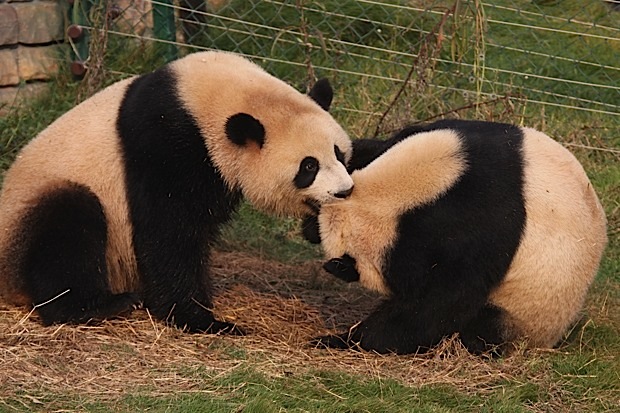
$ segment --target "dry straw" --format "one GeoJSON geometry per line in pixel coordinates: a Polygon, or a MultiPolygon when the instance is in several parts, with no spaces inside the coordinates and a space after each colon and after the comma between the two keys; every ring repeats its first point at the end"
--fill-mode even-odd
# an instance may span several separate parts
{"type": "MultiPolygon", "coordinates": [[[[43,328],[37,321],[37,317],[23,309],[0,306],[0,399],[14,397],[17,392],[28,394],[51,393],[91,395],[99,399],[117,399],[131,392],[159,395],[183,392],[201,392],[223,394],[226,389],[217,388],[217,379],[238,369],[251,368],[273,378],[295,375],[310,375],[319,370],[341,371],[369,378],[392,378],[411,385],[451,384],[458,387],[460,391],[482,393],[493,391],[505,380],[516,380],[528,367],[522,352],[501,361],[490,361],[469,355],[455,340],[446,340],[434,353],[416,356],[381,355],[363,352],[314,349],[306,343],[315,336],[342,329],[362,319],[378,301],[378,297],[354,285],[344,285],[321,271],[319,262],[290,265],[258,259],[244,254],[220,252],[213,259],[213,270],[217,291],[214,310],[220,318],[237,323],[249,334],[242,337],[187,334],[154,320],[146,310],[135,311],[128,319],[114,320],[91,326],[60,325],[43,328]]],[[[539,380],[546,380],[543,373],[539,380]]]]}

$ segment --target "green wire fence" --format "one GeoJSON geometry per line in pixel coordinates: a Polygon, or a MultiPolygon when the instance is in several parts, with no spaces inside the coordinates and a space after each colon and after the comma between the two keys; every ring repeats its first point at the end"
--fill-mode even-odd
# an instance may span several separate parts
{"type": "MultiPolygon", "coordinates": [[[[492,3],[480,0],[410,1],[333,0],[329,1],[291,0],[174,0],[75,0],[72,13],[74,23],[87,33],[106,32],[105,52],[108,70],[130,74],[139,72],[193,51],[213,49],[234,51],[248,56],[276,75],[302,89],[320,77],[330,77],[339,92],[338,109],[352,115],[368,119],[368,126],[384,120],[387,113],[423,121],[433,116],[456,114],[463,108],[480,112],[485,107],[493,105],[496,111],[517,111],[526,117],[594,116],[617,127],[620,123],[620,8],[617,1],[588,0],[538,1],[499,0],[492,3]],[[93,19],[94,9],[104,13],[105,18],[93,19]],[[407,104],[392,108],[396,96],[407,104]]],[[[75,60],[88,69],[91,56],[87,48],[89,37],[83,35],[74,39],[75,60]]]]}

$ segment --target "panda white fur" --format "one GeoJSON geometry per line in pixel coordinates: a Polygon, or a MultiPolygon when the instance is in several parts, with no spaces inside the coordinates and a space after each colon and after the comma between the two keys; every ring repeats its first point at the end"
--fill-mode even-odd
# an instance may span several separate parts
{"type": "Polygon", "coordinates": [[[327,112],[333,94],[328,82],[319,81],[307,97],[244,58],[224,52],[202,52],[186,56],[154,72],[115,83],[63,115],[23,148],[5,177],[0,198],[0,269],[2,294],[10,303],[35,306],[43,324],[85,321],[112,317],[130,310],[140,302],[156,317],[190,331],[240,333],[232,324],[214,319],[212,312],[212,294],[209,278],[209,253],[222,225],[228,221],[243,195],[257,208],[282,215],[302,216],[324,202],[348,196],[353,183],[343,163],[349,159],[352,145],[347,135],[327,112]]]}
{"type": "Polygon", "coordinates": [[[447,120],[427,125],[407,128],[387,140],[354,140],[350,168],[355,185],[352,195],[342,203],[322,205],[318,221],[320,233],[312,235],[312,225],[306,228],[306,237],[315,238],[318,234],[328,261],[325,265],[326,270],[347,281],[359,280],[363,285],[388,295],[381,305],[367,318],[343,334],[321,337],[314,342],[322,346],[342,348],[354,347],[381,352],[411,353],[424,351],[457,332],[465,346],[474,354],[494,349],[501,353],[514,340],[527,339],[531,347],[550,347],[556,344],[578,316],[588,288],[596,274],[607,239],[604,211],[581,165],[567,149],[539,131],[499,123],[447,120]]]}

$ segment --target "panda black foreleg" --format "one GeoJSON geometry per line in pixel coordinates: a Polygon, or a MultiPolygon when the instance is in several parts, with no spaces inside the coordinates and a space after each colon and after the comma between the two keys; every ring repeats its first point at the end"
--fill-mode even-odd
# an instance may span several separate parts
{"type": "Polygon", "coordinates": [[[190,227],[190,221],[172,217],[168,220],[153,221],[149,224],[137,227],[144,229],[135,231],[134,239],[138,260],[138,267],[142,277],[142,292],[144,296],[144,305],[156,318],[185,331],[195,333],[224,333],[240,335],[244,332],[233,324],[215,319],[212,310],[212,291],[208,269],[209,265],[210,243],[202,237],[205,232],[190,227]],[[147,227],[154,232],[144,231],[147,227]],[[173,227],[170,223],[177,223],[173,227]]]}
{"type": "MultiPolygon", "coordinates": [[[[166,297],[160,296],[154,301],[147,298],[145,301],[145,305],[153,314],[157,318],[164,321],[169,325],[174,326],[190,333],[199,333],[245,335],[244,331],[232,323],[217,320],[213,314],[210,297],[203,291],[196,289],[192,291],[182,292],[177,289],[171,294],[167,293],[166,297]]],[[[148,297],[152,294],[145,294],[148,297]]]]}
{"type": "Polygon", "coordinates": [[[103,209],[97,197],[88,188],[68,182],[64,187],[55,189],[40,198],[36,206],[31,209],[22,222],[22,234],[15,251],[21,251],[17,261],[25,290],[31,299],[44,325],[56,323],[83,323],[95,318],[99,320],[117,316],[131,311],[139,305],[139,298],[134,293],[113,294],[108,283],[106,260],[107,224],[103,209]]]}
{"type": "Polygon", "coordinates": [[[321,244],[320,229],[317,215],[307,215],[302,222],[302,234],[304,238],[309,242],[313,244],[321,244]]]}
{"type": "MultiPolygon", "coordinates": [[[[150,270],[148,265],[143,263],[141,270],[145,276],[143,291],[145,299],[144,305],[154,316],[170,325],[192,333],[224,333],[238,335],[245,333],[233,323],[216,320],[212,311],[212,300],[209,287],[207,287],[208,279],[201,268],[197,267],[193,269],[186,264],[198,261],[197,265],[203,265],[200,254],[193,257],[187,257],[187,261],[180,261],[171,268],[159,268],[159,270],[150,270]]],[[[176,260],[173,256],[166,259],[176,260]]],[[[176,256],[185,256],[179,252],[176,256]]]]}

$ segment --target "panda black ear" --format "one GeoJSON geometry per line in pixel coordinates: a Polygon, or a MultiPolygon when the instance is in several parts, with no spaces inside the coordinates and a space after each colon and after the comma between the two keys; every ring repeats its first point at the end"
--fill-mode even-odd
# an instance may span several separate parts
{"type": "Polygon", "coordinates": [[[226,134],[229,140],[235,144],[241,146],[245,146],[247,142],[252,141],[256,142],[261,149],[265,141],[265,130],[261,122],[249,114],[243,113],[238,113],[228,118],[225,127],[226,134]]]}
{"type": "Polygon", "coordinates": [[[333,96],[333,90],[327,78],[322,78],[316,82],[308,93],[309,96],[326,111],[329,111],[332,102],[333,96]]]}

